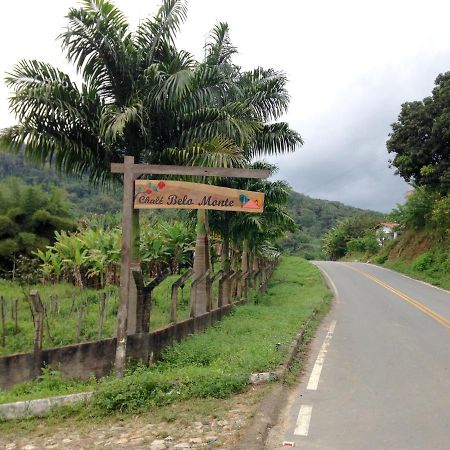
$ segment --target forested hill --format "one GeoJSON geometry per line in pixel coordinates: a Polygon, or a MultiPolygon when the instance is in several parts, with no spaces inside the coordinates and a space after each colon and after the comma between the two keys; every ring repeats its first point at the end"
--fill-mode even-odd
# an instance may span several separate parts
{"type": "Polygon", "coordinates": [[[321,254],[321,240],[325,233],[331,229],[339,220],[349,217],[365,214],[376,216],[382,218],[384,214],[368,210],[352,207],[336,201],[331,201],[318,199],[314,199],[303,194],[292,191],[287,202],[287,207],[292,217],[299,228],[295,232],[290,234],[279,243],[283,250],[311,259],[320,258],[321,254]]]}
{"type": "MultiPolygon", "coordinates": [[[[298,226],[298,230],[286,237],[279,243],[282,249],[311,259],[320,257],[322,236],[341,219],[365,213],[378,214],[371,211],[367,211],[349,206],[333,201],[314,199],[302,194],[292,191],[287,202],[287,208],[298,226]]],[[[27,184],[41,184],[44,188],[54,185],[67,191],[69,199],[74,206],[76,216],[88,213],[98,213],[119,211],[121,206],[120,193],[106,194],[88,184],[85,180],[73,178],[58,174],[51,168],[42,168],[24,161],[21,156],[15,156],[0,152],[0,180],[10,176],[19,177],[27,184]]]]}
{"type": "Polygon", "coordinates": [[[106,194],[93,187],[85,179],[74,178],[59,174],[53,169],[46,167],[42,167],[25,161],[21,155],[13,155],[0,152],[0,180],[10,176],[21,178],[25,184],[41,184],[45,189],[54,186],[64,189],[68,193],[68,198],[74,206],[76,216],[87,212],[92,213],[114,212],[120,210],[121,203],[120,198],[120,193],[106,194]]]}

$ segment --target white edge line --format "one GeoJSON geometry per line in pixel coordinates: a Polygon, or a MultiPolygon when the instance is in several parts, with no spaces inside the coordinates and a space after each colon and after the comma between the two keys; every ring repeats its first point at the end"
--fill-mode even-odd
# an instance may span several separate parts
{"type": "Polygon", "coordinates": [[[402,277],[416,282],[435,289],[443,292],[450,295],[450,291],[422,280],[416,279],[400,272],[393,269],[387,268],[376,264],[358,261],[341,261],[343,262],[339,262],[344,265],[348,264],[349,265],[355,263],[357,263],[367,265],[371,267],[375,267],[391,273],[396,274],[402,277]]]}
{"type": "Polygon", "coordinates": [[[296,423],[296,427],[294,431],[294,435],[301,436],[308,436],[309,428],[312,412],[312,405],[301,405],[296,423]]]}
{"type": "Polygon", "coordinates": [[[336,319],[330,325],[326,336],[320,350],[310,376],[308,384],[306,388],[308,390],[317,390],[320,378],[321,373],[324,363],[326,354],[332,338],[336,324],[336,319]]]}
{"type": "Polygon", "coordinates": [[[322,273],[326,278],[328,282],[331,287],[334,294],[335,300],[336,298],[336,303],[340,304],[340,299],[338,291],[336,286],[334,282],[329,275],[321,266],[317,265],[316,265],[322,273]]]}
{"type": "Polygon", "coordinates": [[[380,266],[375,264],[369,263],[364,263],[362,264],[368,265],[372,267],[376,267],[389,272],[400,275],[400,276],[427,286],[438,290],[450,295],[450,291],[422,280],[416,279],[395,270],[380,266]]]}

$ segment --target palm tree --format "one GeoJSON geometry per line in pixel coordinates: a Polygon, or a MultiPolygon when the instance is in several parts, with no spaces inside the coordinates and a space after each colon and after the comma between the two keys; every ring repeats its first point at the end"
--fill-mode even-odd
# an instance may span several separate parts
{"type": "MultiPolygon", "coordinates": [[[[239,165],[256,154],[293,150],[301,141],[300,136],[282,123],[272,123],[285,111],[289,98],[285,89],[285,77],[276,71],[258,69],[252,72],[243,72],[230,61],[234,51],[229,42],[227,24],[221,24],[214,29],[203,64],[197,64],[189,53],[177,49],[174,42],[176,34],[186,17],[186,6],[184,0],[165,0],[155,16],[141,22],[133,34],[122,12],[107,0],[84,0],[81,7],[69,9],[67,30],[60,36],[63,48],[83,80],[80,86],[62,71],[44,62],[23,60],[18,63],[6,79],[7,85],[13,92],[9,108],[17,116],[18,125],[0,131],[0,148],[16,152],[24,149],[26,157],[55,165],[57,169],[72,174],[87,175],[93,183],[108,184],[111,180],[110,163],[122,162],[124,155],[133,155],[137,163],[175,163],[174,153],[194,162],[206,160],[214,164],[239,165]],[[214,155],[205,159],[199,156],[206,154],[211,146],[215,149],[214,155]]],[[[139,215],[136,209],[134,215],[134,258],[139,254],[139,215]]]]}
{"type": "MultiPolygon", "coordinates": [[[[212,128],[217,135],[228,137],[242,149],[245,161],[249,163],[255,156],[274,154],[292,151],[303,143],[299,134],[289,128],[286,122],[276,122],[286,111],[289,104],[289,97],[286,87],[287,80],[285,75],[272,69],[257,68],[251,71],[243,71],[233,63],[232,58],[238,50],[232,45],[229,35],[229,26],[225,23],[220,23],[213,28],[205,49],[205,58],[200,67],[219,71],[227,81],[226,87],[216,96],[214,106],[211,110],[211,115],[217,114],[218,118],[230,111],[238,112],[240,120],[239,127],[235,127],[232,120],[225,122],[222,128],[220,120],[204,126],[208,130],[212,128]],[[234,133],[237,128],[240,133],[234,133]]],[[[204,212],[199,211],[197,223],[197,236],[194,267],[194,277],[198,278],[209,269],[208,240],[208,219],[204,212]]],[[[198,313],[203,313],[210,302],[208,295],[208,282],[206,279],[197,290],[198,313]]],[[[224,260],[224,270],[229,271],[229,260],[224,260]]],[[[187,123],[186,130],[199,130],[187,123]]],[[[222,227],[228,227],[225,213],[222,227]]],[[[228,237],[223,243],[227,254],[228,237]]],[[[229,180],[220,180],[220,184],[229,184],[229,180]]],[[[228,236],[227,231],[223,235],[228,236]]]]}
{"type": "MultiPolygon", "coordinates": [[[[215,100],[226,87],[227,82],[221,72],[212,68],[197,65],[189,53],[177,50],[174,43],[175,36],[186,16],[186,6],[183,0],[164,0],[156,16],[142,21],[135,32],[131,32],[122,12],[107,0],[83,0],[82,7],[68,11],[68,29],[59,36],[68,59],[72,63],[83,80],[80,87],[65,73],[45,62],[21,60],[5,80],[13,92],[10,102],[10,110],[17,116],[18,125],[2,130],[0,137],[0,148],[15,151],[24,149],[26,157],[55,165],[57,169],[70,174],[87,175],[92,182],[106,184],[111,180],[110,163],[123,161],[124,154],[133,155],[137,163],[170,163],[174,149],[184,148],[193,141],[202,152],[207,151],[206,143],[217,134],[217,129],[233,128],[233,136],[238,142],[243,141],[239,108],[222,111],[215,104],[215,100]],[[172,153],[164,152],[171,147],[172,153]]],[[[226,158],[229,147],[222,147],[222,158],[226,158]]],[[[135,224],[138,229],[138,211],[135,212],[135,224]]],[[[134,249],[137,254],[138,243],[135,238],[134,249]]]]}
{"type": "MultiPolygon", "coordinates": [[[[236,265],[237,261],[230,261],[232,247],[238,249],[241,256],[239,269],[244,273],[250,270],[260,270],[257,255],[261,248],[266,247],[268,242],[272,243],[286,231],[291,230],[296,225],[285,208],[289,190],[288,185],[282,181],[276,181],[235,179],[228,182],[228,186],[237,189],[259,191],[265,194],[264,212],[260,214],[241,214],[233,212],[225,212],[214,211],[211,215],[211,228],[222,237],[222,268],[227,274],[233,266],[237,269],[236,265]]],[[[263,162],[256,162],[249,166],[255,169],[268,169],[273,173],[278,169],[274,165],[263,162]]],[[[229,299],[231,286],[225,278],[224,287],[224,297],[229,299]]]]}

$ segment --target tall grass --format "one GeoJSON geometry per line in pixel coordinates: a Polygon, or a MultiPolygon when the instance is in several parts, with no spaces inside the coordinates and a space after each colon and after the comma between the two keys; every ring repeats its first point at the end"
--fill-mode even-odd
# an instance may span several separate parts
{"type": "MultiPolygon", "coordinates": [[[[5,324],[6,332],[6,345],[2,346],[0,340],[0,356],[21,352],[30,352],[33,348],[34,326],[29,301],[30,290],[36,289],[46,306],[47,312],[47,318],[45,322],[43,347],[49,348],[67,345],[83,341],[99,339],[100,307],[101,297],[106,294],[106,304],[105,317],[101,337],[109,338],[114,335],[118,305],[118,289],[114,287],[107,288],[100,291],[91,289],[81,289],[69,284],[63,283],[23,287],[16,283],[0,279],[0,295],[4,298],[6,306],[6,320],[5,324]],[[16,299],[18,314],[17,329],[15,329],[14,311],[16,299]]],[[[153,304],[150,322],[150,330],[169,324],[171,289],[172,284],[179,276],[174,275],[165,279],[153,292],[153,304]]],[[[178,316],[180,320],[188,318],[188,287],[184,293],[179,292],[178,316]]]]}

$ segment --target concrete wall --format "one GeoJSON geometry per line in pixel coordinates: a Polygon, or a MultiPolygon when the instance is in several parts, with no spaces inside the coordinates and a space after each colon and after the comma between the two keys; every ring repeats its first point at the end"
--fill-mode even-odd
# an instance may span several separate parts
{"type": "MultiPolygon", "coordinates": [[[[46,350],[36,359],[33,353],[23,353],[0,357],[0,389],[7,389],[16,384],[33,379],[36,373],[36,367],[50,366],[60,371],[69,378],[87,379],[92,376],[99,377],[109,374],[114,366],[116,338],[88,342],[46,350]]],[[[184,338],[196,332],[201,332],[217,321],[221,319],[231,311],[232,305],[226,305],[197,317],[188,319],[147,333],[136,334],[128,336],[127,345],[127,356],[131,359],[149,364],[158,359],[163,349],[174,342],[179,342],[184,338]]]]}

